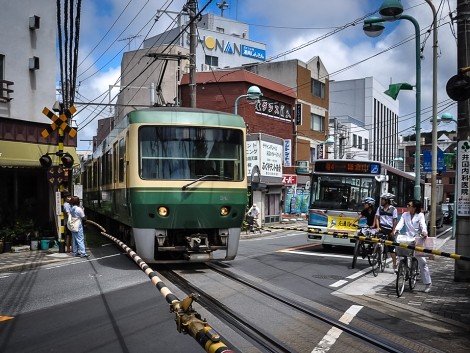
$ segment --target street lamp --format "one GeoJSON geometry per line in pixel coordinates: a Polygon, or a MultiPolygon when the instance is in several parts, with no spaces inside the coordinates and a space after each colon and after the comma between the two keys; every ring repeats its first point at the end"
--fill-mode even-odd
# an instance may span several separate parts
{"type": "Polygon", "coordinates": [[[415,175],[414,198],[420,201],[421,197],[421,182],[420,167],[421,163],[420,159],[421,151],[421,147],[420,143],[421,137],[421,62],[420,39],[420,28],[418,22],[413,17],[406,15],[401,15],[403,8],[399,1],[388,0],[384,2],[380,9],[380,13],[385,17],[370,17],[364,21],[363,29],[368,36],[375,37],[381,34],[384,28],[384,21],[391,21],[405,19],[413,23],[415,30],[415,49],[416,71],[416,116],[415,133],[416,137],[415,160],[415,175]],[[386,4],[394,6],[387,10],[386,4]],[[401,12],[399,11],[401,7],[401,12]]]}
{"type": "Polygon", "coordinates": [[[262,92],[258,86],[252,86],[248,88],[247,93],[236,98],[235,102],[234,113],[237,114],[238,112],[238,103],[241,98],[245,98],[249,100],[252,100],[257,101],[262,96],[262,92]]]}

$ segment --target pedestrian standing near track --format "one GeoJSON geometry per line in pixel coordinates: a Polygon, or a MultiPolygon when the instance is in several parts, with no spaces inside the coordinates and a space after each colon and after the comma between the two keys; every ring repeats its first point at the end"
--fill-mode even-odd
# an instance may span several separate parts
{"type": "MultiPolygon", "coordinates": [[[[375,222],[376,230],[386,235],[388,240],[393,241],[395,240],[394,234],[395,228],[397,224],[398,214],[397,209],[391,204],[393,199],[395,198],[395,195],[389,193],[385,193],[380,196],[380,200],[381,204],[378,208],[376,212],[376,218],[375,222]]],[[[387,246],[387,251],[390,253],[392,260],[394,272],[397,268],[397,260],[394,246],[387,246]]]]}
{"type": "Polygon", "coordinates": [[[75,256],[86,257],[90,256],[86,253],[85,247],[83,222],[85,218],[85,214],[83,209],[80,205],[80,200],[78,196],[73,196],[71,200],[71,208],[70,213],[73,218],[79,218],[80,222],[77,232],[72,231],[72,255],[75,256]]]}
{"type": "MultiPolygon", "coordinates": [[[[67,220],[70,212],[71,207],[70,203],[71,199],[71,195],[70,194],[66,189],[63,193],[64,202],[63,207],[64,215],[64,219],[67,220]]],[[[66,253],[71,253],[72,235],[71,231],[66,227],[65,226],[66,246],[66,253]]]]}
{"type": "Polygon", "coordinates": [[[364,208],[354,221],[353,223],[355,223],[361,218],[366,218],[366,222],[369,227],[369,228],[373,228],[375,223],[375,215],[376,213],[374,209],[375,201],[372,197],[367,197],[362,200],[362,203],[364,208]]]}
{"type": "MultiPolygon", "coordinates": [[[[421,211],[421,201],[412,199],[407,202],[407,212],[404,212],[394,230],[394,236],[405,226],[407,235],[411,237],[418,237],[427,238],[427,228],[424,215],[421,211]]],[[[427,293],[430,291],[432,282],[426,258],[422,256],[416,256],[420,270],[422,282],[425,286],[424,292],[427,293]]]]}

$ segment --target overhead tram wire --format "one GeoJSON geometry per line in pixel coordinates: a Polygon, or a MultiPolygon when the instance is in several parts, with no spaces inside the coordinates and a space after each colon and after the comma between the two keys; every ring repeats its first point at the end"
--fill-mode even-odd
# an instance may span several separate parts
{"type": "MultiPolygon", "coordinates": [[[[83,64],[88,57],[96,50],[101,43],[111,31],[128,7],[133,0],[129,0],[129,1],[127,4],[113,23],[110,27],[105,34],[91,50],[82,60],[78,66],[79,67],[83,64]]],[[[95,61],[93,64],[94,64],[97,62],[95,61]]]]}
{"type": "MultiPolygon", "coordinates": [[[[336,72],[332,74],[337,74],[346,70],[347,68],[345,69],[339,70],[336,72]]],[[[346,28],[350,26],[348,25],[346,25],[344,26],[339,28],[346,28]]],[[[279,54],[279,56],[285,55],[283,54],[279,54]]],[[[338,31],[334,31],[335,34],[338,31]]],[[[349,68],[353,67],[351,66],[347,67],[349,68]]],[[[353,22],[353,23],[358,21],[357,20],[353,22]]],[[[293,50],[289,51],[292,52],[293,52],[293,50]]],[[[315,42],[314,40],[312,43],[315,42]]],[[[365,61],[360,61],[362,62],[366,61],[364,60],[365,61]]],[[[365,17],[367,17],[366,15],[365,17]]],[[[362,18],[364,18],[363,16],[362,18]]]]}
{"type": "MultiPolygon", "coordinates": [[[[180,35],[192,24],[192,22],[196,20],[212,1],[213,0],[209,0],[206,4],[194,17],[194,18],[189,21],[180,33],[180,35]]],[[[142,70],[140,74],[139,74],[132,80],[122,89],[125,89],[131,85],[136,80],[149,68],[151,64],[149,64],[142,70]]],[[[171,41],[163,51],[164,52],[173,45],[178,39],[179,41],[179,35],[177,36],[176,36],[174,40],[171,41]]],[[[85,127],[94,120],[94,118],[89,121],[83,126],[80,127],[79,130],[83,129],[85,127]]],[[[112,98],[114,99],[116,96],[112,98]]],[[[103,110],[107,108],[103,108],[103,110]]]]}
{"type": "MultiPolygon", "coordinates": [[[[126,46],[125,44],[124,47],[110,60],[108,62],[93,73],[81,80],[80,82],[84,82],[85,81],[99,72],[103,69],[111,62],[121,53],[125,50],[126,46]]],[[[147,1],[137,13],[128,25],[122,30],[118,36],[118,38],[128,29],[133,22],[144,9],[148,4],[151,0],[147,0],[147,1]]],[[[104,55],[117,41],[117,39],[115,39],[101,55],[86,69],[80,74],[80,76],[87,72],[91,67],[101,59],[104,55]]]]}
{"type": "MultiPolygon", "coordinates": [[[[153,14],[151,18],[146,24],[145,24],[141,30],[151,22],[154,18],[153,14]]],[[[107,90],[105,93],[104,91],[101,95],[94,99],[95,100],[102,96],[103,96],[108,93],[107,90]]],[[[82,124],[92,117],[91,114],[90,114],[87,119],[86,117],[82,123],[82,124]]],[[[116,84],[119,82],[122,77],[121,75],[116,81],[115,84],[116,84]]],[[[167,5],[167,9],[169,5],[170,6],[173,1],[174,0],[170,0],[172,1],[167,5]]],[[[154,23],[148,33],[150,33],[151,30],[155,24],[156,23],[154,23]]],[[[94,117],[90,120],[92,121],[97,117],[94,117]]],[[[105,98],[103,98],[101,102],[103,102],[105,98]]],[[[136,53],[135,52],[133,57],[135,57],[136,53]]],[[[120,51],[124,50],[125,47],[122,47],[124,48],[120,51]]],[[[136,64],[135,63],[133,67],[135,67],[136,64]]],[[[89,124],[87,122],[85,126],[89,124]]],[[[100,114],[101,114],[101,112],[97,113],[100,114]]],[[[123,69],[125,70],[127,67],[123,69]]],[[[113,100],[115,98],[114,96],[113,100]]],[[[148,35],[147,33],[147,35],[146,38],[148,35]]],[[[140,31],[139,32],[140,34],[140,31]]]]}

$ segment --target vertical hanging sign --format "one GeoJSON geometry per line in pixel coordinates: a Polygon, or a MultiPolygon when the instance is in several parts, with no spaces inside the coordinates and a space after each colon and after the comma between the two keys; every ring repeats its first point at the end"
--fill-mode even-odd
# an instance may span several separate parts
{"type": "Polygon", "coordinates": [[[456,192],[457,214],[459,216],[470,216],[470,197],[469,193],[470,173],[470,141],[459,141],[457,149],[457,188],[456,192]]]}

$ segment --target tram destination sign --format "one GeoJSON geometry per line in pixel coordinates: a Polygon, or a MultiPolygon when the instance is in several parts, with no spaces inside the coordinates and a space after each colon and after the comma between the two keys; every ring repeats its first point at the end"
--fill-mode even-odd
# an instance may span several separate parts
{"type": "Polygon", "coordinates": [[[323,161],[316,161],[314,165],[314,172],[340,173],[365,174],[380,175],[381,171],[381,167],[379,163],[364,162],[356,161],[323,161]]]}

